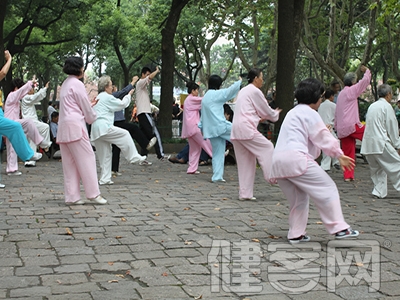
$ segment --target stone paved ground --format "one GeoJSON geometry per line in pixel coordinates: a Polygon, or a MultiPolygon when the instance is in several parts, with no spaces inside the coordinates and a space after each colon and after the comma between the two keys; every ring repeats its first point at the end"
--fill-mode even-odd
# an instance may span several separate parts
{"type": "Polygon", "coordinates": [[[354,254],[355,259],[340,259],[327,244],[335,239],[327,234],[313,205],[311,205],[308,232],[312,239],[311,248],[281,250],[288,247],[286,240],[288,210],[286,201],[278,186],[272,186],[263,182],[261,172],[257,170],[256,201],[239,201],[236,166],[226,166],[226,184],[210,183],[211,167],[201,167],[202,175],[185,175],[186,166],[157,161],[152,154],[154,165],[150,167],[132,166],[124,163],[121,168],[123,176],[114,179],[115,185],[100,188],[104,196],[110,202],[106,205],[66,206],[63,201],[63,182],[60,162],[43,160],[34,168],[26,169],[21,164],[22,176],[12,178],[4,174],[5,163],[2,164],[2,182],[6,184],[5,190],[0,191],[0,298],[25,299],[259,299],[400,299],[399,196],[391,186],[387,199],[380,200],[372,198],[368,167],[359,160],[354,183],[344,183],[338,171],[331,174],[339,187],[345,219],[361,232],[359,240],[347,243],[342,249],[347,258],[354,254]],[[245,254],[238,256],[247,244],[255,266],[246,263],[245,254]],[[339,280],[346,277],[347,270],[355,278],[352,284],[339,280]],[[369,292],[368,284],[372,279],[375,290],[369,292]],[[255,285],[245,284],[259,280],[255,285]],[[242,273],[242,277],[229,276],[242,273]],[[369,240],[372,246],[365,248],[369,240]]]}

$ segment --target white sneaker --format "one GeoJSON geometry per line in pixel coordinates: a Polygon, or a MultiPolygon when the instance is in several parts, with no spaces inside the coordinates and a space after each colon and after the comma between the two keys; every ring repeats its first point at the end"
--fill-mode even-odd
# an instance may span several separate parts
{"type": "Polygon", "coordinates": [[[139,163],[146,160],[147,158],[147,156],[137,156],[131,161],[129,162],[132,164],[139,163]]]}
{"type": "Polygon", "coordinates": [[[153,165],[151,164],[153,163],[146,160],[142,160],[144,161],[140,161],[139,164],[139,165],[144,166],[148,166],[153,165]]]}
{"type": "Polygon", "coordinates": [[[224,179],[220,179],[216,180],[212,180],[213,183],[224,183],[227,181],[224,179]]]}
{"type": "Polygon", "coordinates": [[[36,162],[34,161],[26,161],[24,165],[26,166],[24,167],[35,167],[36,166],[36,162]]]}
{"type": "Polygon", "coordinates": [[[11,172],[7,173],[7,175],[12,176],[19,176],[23,174],[19,171],[13,171],[15,172],[11,172]]]}
{"type": "Polygon", "coordinates": [[[158,138],[154,137],[151,139],[150,140],[146,148],[148,150],[149,150],[154,146],[157,141],[157,139],[158,138]]]}
{"type": "Polygon", "coordinates": [[[5,184],[1,184],[0,182],[0,189],[4,189],[5,188],[5,184]]]}
{"type": "Polygon", "coordinates": [[[112,185],[115,183],[113,181],[109,181],[104,183],[100,182],[99,181],[99,185],[103,186],[104,185],[112,185]]]}
{"type": "Polygon", "coordinates": [[[38,152],[37,152],[29,159],[32,161],[37,161],[41,159],[42,158],[42,154],[38,152]]]}
{"type": "Polygon", "coordinates": [[[113,171],[110,173],[114,176],[122,176],[122,173],[113,171]]]}
{"type": "Polygon", "coordinates": [[[254,197],[250,197],[252,198],[239,198],[239,200],[255,200],[258,198],[254,197]]]}
{"type": "Polygon", "coordinates": [[[106,204],[107,202],[107,200],[105,199],[100,195],[92,199],[89,199],[90,201],[94,201],[98,204],[106,204]]]}

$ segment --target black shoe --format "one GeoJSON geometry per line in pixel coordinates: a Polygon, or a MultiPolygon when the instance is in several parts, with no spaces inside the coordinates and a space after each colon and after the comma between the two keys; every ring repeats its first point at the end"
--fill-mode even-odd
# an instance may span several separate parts
{"type": "Polygon", "coordinates": [[[48,151],[43,153],[49,158],[51,158],[51,152],[49,149],[48,151]]]}

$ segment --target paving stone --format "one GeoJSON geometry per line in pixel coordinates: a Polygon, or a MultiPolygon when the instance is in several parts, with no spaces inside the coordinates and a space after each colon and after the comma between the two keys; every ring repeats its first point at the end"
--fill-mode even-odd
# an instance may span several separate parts
{"type": "MultiPolygon", "coordinates": [[[[177,166],[151,158],[154,164],[151,168],[138,168],[122,160],[120,166],[125,175],[115,179],[115,186],[102,187],[102,193],[110,202],[106,205],[66,206],[63,199],[63,182],[60,162],[54,161],[40,161],[40,168],[35,168],[14,179],[12,185],[8,184],[4,192],[9,198],[0,205],[0,298],[31,299],[193,299],[202,295],[202,299],[296,300],[301,299],[396,299],[400,297],[398,290],[400,278],[399,248],[400,238],[398,234],[400,203],[397,192],[390,185],[387,199],[378,201],[370,196],[371,184],[368,165],[358,164],[356,170],[356,181],[350,184],[343,182],[341,171],[329,173],[339,188],[344,216],[353,227],[362,230],[359,239],[378,241],[380,245],[381,287],[378,292],[368,293],[367,284],[363,281],[353,287],[342,281],[336,288],[336,293],[328,293],[326,285],[327,279],[326,267],[327,243],[333,239],[325,231],[314,203],[310,203],[310,211],[307,232],[312,236],[313,242],[320,242],[322,250],[313,264],[321,267],[321,277],[316,287],[310,292],[296,295],[279,293],[268,281],[268,268],[277,263],[268,261],[271,254],[267,248],[271,242],[283,242],[286,246],[288,203],[279,187],[266,184],[258,168],[254,190],[257,201],[238,201],[237,166],[226,166],[225,173],[227,184],[212,184],[210,180],[212,172],[211,167],[206,167],[206,174],[189,178],[185,173],[187,166],[177,166]],[[211,293],[210,287],[211,279],[208,257],[212,243],[216,239],[234,242],[245,240],[258,239],[264,255],[260,266],[262,291],[256,294],[235,293],[221,290],[217,293],[211,293]],[[73,235],[66,234],[66,227],[71,231],[73,235]],[[185,181],[185,189],[180,185],[185,181]],[[118,282],[109,282],[117,278],[118,282]]],[[[232,275],[227,271],[218,275],[232,275]]],[[[353,252],[360,248],[352,247],[353,252]]]]}
{"type": "Polygon", "coordinates": [[[30,286],[39,285],[39,277],[37,276],[8,276],[6,277],[0,277],[0,289],[11,289],[22,288],[30,286]]]}
{"type": "Polygon", "coordinates": [[[53,294],[62,294],[75,292],[76,293],[88,293],[93,292],[100,289],[97,285],[96,283],[88,282],[89,283],[85,283],[70,285],[59,285],[51,286],[51,290],[53,294]]]}
{"type": "Polygon", "coordinates": [[[30,297],[28,298],[35,297],[47,297],[51,295],[51,291],[50,287],[36,286],[35,287],[31,287],[14,289],[10,290],[10,297],[14,298],[19,297],[30,297]]]}
{"type": "Polygon", "coordinates": [[[79,264],[75,265],[66,265],[54,268],[54,272],[57,273],[73,273],[77,272],[79,273],[86,272],[90,273],[91,270],[88,264],[79,264]]]}
{"type": "Polygon", "coordinates": [[[42,267],[35,265],[31,265],[33,266],[17,267],[15,269],[15,275],[18,276],[34,276],[47,274],[51,274],[53,273],[53,269],[49,267],[42,267]]]}
{"type": "Polygon", "coordinates": [[[131,268],[131,266],[129,264],[120,262],[110,262],[106,263],[98,263],[90,264],[90,266],[91,270],[96,271],[98,270],[103,271],[108,271],[112,272],[124,270],[130,270],[131,268]]]}
{"type": "Polygon", "coordinates": [[[161,300],[172,299],[188,299],[188,295],[184,292],[182,288],[177,286],[163,286],[165,287],[157,286],[152,286],[151,289],[140,287],[136,289],[139,294],[143,299],[161,300]]]}

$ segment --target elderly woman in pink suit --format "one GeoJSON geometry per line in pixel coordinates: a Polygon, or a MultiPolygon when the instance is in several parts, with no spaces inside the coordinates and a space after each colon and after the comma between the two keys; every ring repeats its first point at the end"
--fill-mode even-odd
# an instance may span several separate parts
{"type": "Polygon", "coordinates": [[[337,239],[356,237],[360,234],[345,222],[342,212],[339,193],[335,183],[327,173],[319,166],[315,160],[323,150],[329,156],[337,158],[343,170],[354,168],[354,160],[343,154],[338,141],[334,138],[317,112],[324,94],[324,85],[316,79],[310,78],[299,83],[295,93],[298,105],[288,112],[282,124],[273,155],[272,162],[271,177],[277,181],[289,203],[289,225],[288,240],[292,244],[310,241],[310,237],[306,235],[306,227],[308,222],[309,204],[309,199],[312,198],[319,212],[322,221],[329,234],[334,234],[337,239]]]}
{"type": "Polygon", "coordinates": [[[60,106],[58,127],[57,142],[60,146],[64,178],[65,202],[69,204],[84,204],[88,202],[80,199],[80,181],[82,180],[87,200],[99,204],[104,204],[108,202],[100,195],[98,182],[95,156],[89,138],[86,126],[86,123],[92,124],[96,119],[96,114],[92,107],[96,102],[91,103],[88,98],[84,84],[80,79],[84,77],[83,61],[81,57],[71,57],[66,60],[63,69],[64,73],[69,75],[62,85],[60,91],[60,106]]]}
{"type": "Polygon", "coordinates": [[[272,143],[261,134],[257,129],[258,124],[261,119],[268,120],[273,122],[277,121],[279,117],[280,109],[272,109],[260,89],[263,83],[263,74],[259,68],[252,68],[248,74],[248,85],[241,90],[238,95],[235,107],[235,111],[232,123],[231,140],[234,147],[238,170],[239,186],[239,199],[244,200],[256,200],[253,196],[253,191],[256,169],[256,161],[257,159],[262,169],[265,180],[269,181],[271,166],[271,160],[274,148],[272,143]]]}
{"type": "Polygon", "coordinates": [[[187,170],[187,174],[197,174],[201,173],[197,170],[200,156],[202,148],[210,156],[212,156],[212,149],[210,141],[204,139],[200,130],[198,127],[198,124],[200,120],[200,113],[202,97],[198,97],[199,90],[199,86],[193,82],[189,82],[187,85],[189,94],[184,103],[183,123],[181,136],[188,139],[189,147],[189,166],[187,170]]]}

